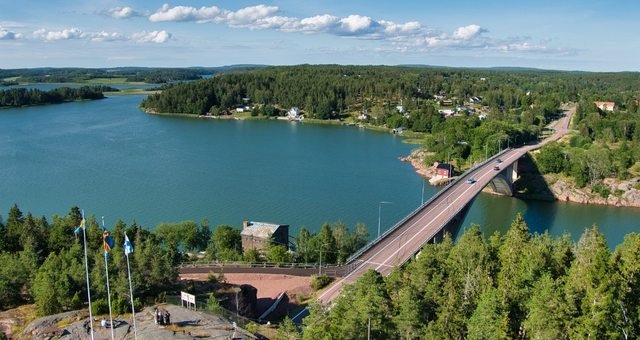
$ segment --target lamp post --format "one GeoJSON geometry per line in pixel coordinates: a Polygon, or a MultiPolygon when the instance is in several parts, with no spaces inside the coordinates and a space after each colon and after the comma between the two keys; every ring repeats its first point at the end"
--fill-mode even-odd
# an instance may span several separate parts
{"type": "Polygon", "coordinates": [[[382,204],[392,204],[392,202],[385,201],[381,201],[380,203],[379,201],[379,206],[378,223],[378,239],[380,236],[381,218],[381,208],[382,204]]]}
{"type": "Polygon", "coordinates": [[[322,257],[322,245],[320,248],[319,265],[319,272],[318,276],[320,277],[321,276],[321,272],[322,262],[321,263],[322,257]]]}
{"type": "Polygon", "coordinates": [[[322,251],[324,246],[326,246],[330,245],[325,243],[320,245],[319,254],[319,272],[318,276],[321,276],[322,260],[322,251]]]}

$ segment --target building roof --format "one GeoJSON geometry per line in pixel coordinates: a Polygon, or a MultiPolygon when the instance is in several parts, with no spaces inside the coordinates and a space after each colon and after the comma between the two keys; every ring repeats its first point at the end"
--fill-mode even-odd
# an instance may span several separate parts
{"type": "Polygon", "coordinates": [[[248,226],[241,231],[241,235],[251,236],[263,238],[267,238],[271,236],[278,228],[283,225],[261,222],[256,222],[250,221],[248,226]]]}
{"type": "Polygon", "coordinates": [[[453,165],[446,163],[439,163],[436,167],[436,169],[444,169],[448,170],[453,168],[453,165]]]}
{"type": "Polygon", "coordinates": [[[595,101],[594,104],[599,107],[615,107],[615,102],[607,101],[595,101]]]}

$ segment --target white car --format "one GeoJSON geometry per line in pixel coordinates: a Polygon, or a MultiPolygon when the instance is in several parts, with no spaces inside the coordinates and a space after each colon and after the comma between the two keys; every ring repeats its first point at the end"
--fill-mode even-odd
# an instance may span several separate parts
{"type": "Polygon", "coordinates": [[[477,181],[473,178],[471,177],[467,179],[466,182],[468,184],[472,184],[476,182],[477,181]]]}

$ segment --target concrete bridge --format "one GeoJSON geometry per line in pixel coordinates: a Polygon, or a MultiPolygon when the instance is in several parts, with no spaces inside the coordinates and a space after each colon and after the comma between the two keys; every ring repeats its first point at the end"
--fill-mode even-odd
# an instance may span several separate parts
{"type": "Polygon", "coordinates": [[[337,297],[344,286],[353,283],[368,270],[373,269],[386,276],[396,267],[403,264],[416,254],[428,242],[441,240],[445,232],[454,233],[462,222],[475,197],[487,186],[499,193],[513,195],[513,183],[518,177],[517,170],[518,160],[528,152],[539,148],[549,142],[560,138],[568,132],[568,125],[576,107],[572,107],[565,116],[555,122],[553,134],[539,143],[527,145],[517,148],[505,150],[467,171],[425,203],[351,257],[344,266],[344,274],[341,279],[322,292],[317,298],[327,306],[337,297]]]}
{"type": "MultiPolygon", "coordinates": [[[[474,199],[486,186],[496,192],[507,195],[513,195],[513,184],[518,178],[518,160],[528,152],[539,148],[548,142],[557,140],[568,132],[568,125],[576,107],[572,107],[565,116],[554,123],[554,134],[539,143],[526,145],[516,148],[504,150],[470,169],[448,185],[434,196],[347,260],[345,265],[325,268],[325,273],[341,278],[322,292],[317,298],[322,304],[329,305],[340,293],[343,286],[353,283],[368,270],[373,269],[386,276],[396,267],[403,264],[415,255],[428,242],[441,240],[446,232],[453,234],[458,229],[474,199]]],[[[293,318],[293,322],[298,322],[309,313],[305,309],[293,318]]],[[[315,273],[315,269],[308,268],[297,270],[306,274],[315,273]]],[[[239,269],[255,272],[255,268],[239,269]]],[[[271,273],[277,269],[263,269],[271,273]]],[[[181,272],[190,270],[183,268],[181,272]]]]}

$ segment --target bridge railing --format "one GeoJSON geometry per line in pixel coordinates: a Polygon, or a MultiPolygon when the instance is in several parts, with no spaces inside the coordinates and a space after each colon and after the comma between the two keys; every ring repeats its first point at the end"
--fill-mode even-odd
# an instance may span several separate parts
{"type": "Polygon", "coordinates": [[[184,262],[179,265],[179,268],[200,268],[204,267],[217,268],[289,268],[303,269],[308,268],[317,268],[319,264],[315,263],[286,263],[264,262],[252,262],[230,261],[211,261],[209,262],[184,262]]]}
{"type": "Polygon", "coordinates": [[[428,200],[422,204],[408,215],[396,223],[395,225],[388,229],[374,240],[370,242],[358,251],[349,257],[345,262],[346,267],[348,271],[351,271],[353,266],[349,266],[352,262],[378,243],[382,239],[383,239],[421,211],[425,207],[431,203],[441,195],[446,192],[459,181],[459,179],[464,177],[469,173],[491,162],[511,149],[512,148],[508,148],[475,165],[464,173],[462,174],[456,179],[452,181],[428,200]]]}

